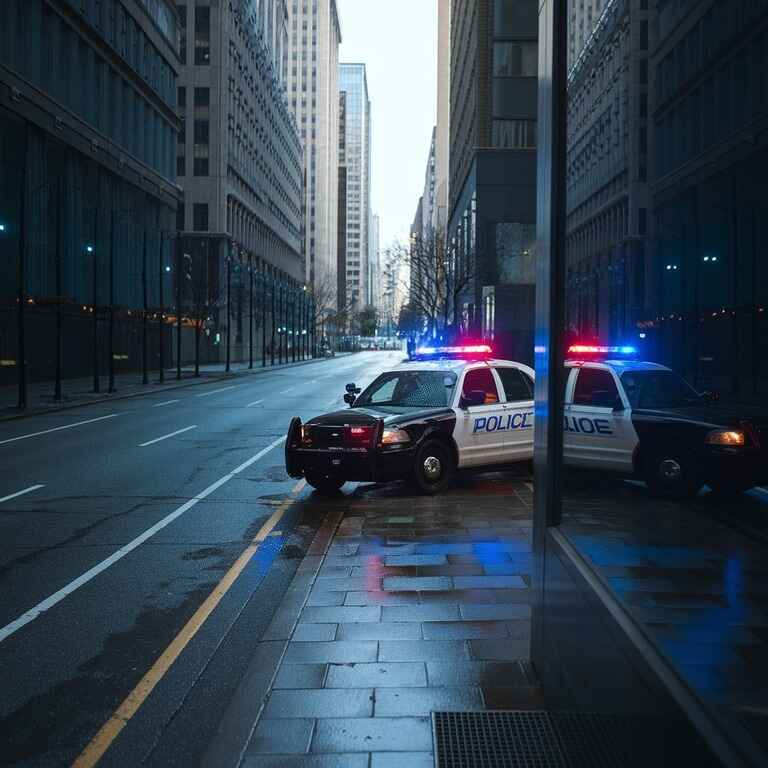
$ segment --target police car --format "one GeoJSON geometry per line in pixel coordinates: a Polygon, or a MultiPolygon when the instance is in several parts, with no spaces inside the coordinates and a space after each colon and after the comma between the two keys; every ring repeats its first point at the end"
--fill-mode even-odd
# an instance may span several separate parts
{"type": "Polygon", "coordinates": [[[706,484],[718,494],[737,493],[768,481],[768,411],[753,406],[720,404],[713,394],[698,392],[680,376],[665,366],[636,360],[637,349],[627,346],[575,345],[570,347],[566,364],[564,462],[572,466],[612,471],[641,478],[656,495],[677,498],[694,495],[706,484]]]}
{"type": "Polygon", "coordinates": [[[533,453],[533,370],[523,363],[490,359],[491,349],[487,345],[421,347],[413,358],[382,374],[363,391],[349,383],[345,397],[349,408],[311,419],[304,425],[298,417],[291,421],[286,443],[286,468],[291,477],[305,477],[308,483],[322,492],[336,491],[347,481],[386,481],[411,478],[423,493],[437,493],[449,485],[457,469],[489,467],[531,460],[533,453]]]}

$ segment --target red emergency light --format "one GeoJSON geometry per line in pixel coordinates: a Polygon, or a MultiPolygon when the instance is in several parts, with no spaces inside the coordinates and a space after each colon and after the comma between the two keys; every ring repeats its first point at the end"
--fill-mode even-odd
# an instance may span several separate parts
{"type": "Polygon", "coordinates": [[[575,344],[568,347],[568,355],[581,356],[601,356],[614,355],[622,357],[629,357],[637,355],[638,351],[636,347],[629,345],[621,345],[617,346],[611,345],[575,344]]]}

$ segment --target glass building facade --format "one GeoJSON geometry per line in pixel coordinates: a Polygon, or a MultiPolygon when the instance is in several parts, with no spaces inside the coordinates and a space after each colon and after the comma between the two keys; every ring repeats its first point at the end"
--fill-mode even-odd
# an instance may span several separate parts
{"type": "Polygon", "coordinates": [[[83,0],[11,0],[0,9],[0,177],[0,247],[5,255],[0,262],[0,382],[14,382],[21,362],[31,381],[80,376],[95,372],[140,370],[143,347],[137,325],[148,317],[148,365],[157,366],[160,355],[160,308],[169,302],[170,282],[164,275],[162,251],[169,249],[166,235],[172,230],[180,192],[176,184],[176,98],[178,21],[174,5],[164,0],[146,0],[142,3],[83,0]]]}

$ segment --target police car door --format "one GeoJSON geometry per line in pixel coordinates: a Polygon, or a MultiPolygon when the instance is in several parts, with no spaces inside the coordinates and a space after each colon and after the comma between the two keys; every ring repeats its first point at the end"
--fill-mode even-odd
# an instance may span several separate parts
{"type": "Polygon", "coordinates": [[[485,404],[457,409],[457,418],[454,437],[458,448],[460,467],[468,467],[495,464],[504,462],[504,432],[498,429],[504,417],[504,405],[499,398],[499,390],[496,378],[490,367],[484,365],[480,367],[470,368],[465,371],[458,397],[480,390],[486,393],[485,404]]]}
{"type": "Polygon", "coordinates": [[[631,420],[631,412],[620,391],[613,372],[606,367],[594,367],[586,365],[575,369],[575,384],[568,388],[572,395],[565,405],[565,458],[567,462],[578,466],[619,471],[631,471],[633,467],[633,455],[638,439],[631,420]]]}
{"type": "Polygon", "coordinates": [[[502,384],[504,400],[504,417],[500,428],[504,428],[505,454],[508,461],[521,461],[531,459],[533,455],[533,429],[534,417],[533,380],[529,375],[517,367],[509,365],[496,365],[495,370],[502,384]]]}

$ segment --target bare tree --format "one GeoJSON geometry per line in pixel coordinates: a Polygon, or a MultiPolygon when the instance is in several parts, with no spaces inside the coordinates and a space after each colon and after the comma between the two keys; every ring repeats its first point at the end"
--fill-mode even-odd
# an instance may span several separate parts
{"type": "Polygon", "coordinates": [[[408,286],[408,306],[412,324],[414,315],[422,318],[423,330],[430,336],[434,336],[451,325],[457,325],[462,295],[474,283],[475,269],[474,254],[447,245],[441,231],[431,231],[421,236],[413,235],[409,243],[396,242],[384,252],[389,263],[406,265],[410,274],[408,286]]]}

